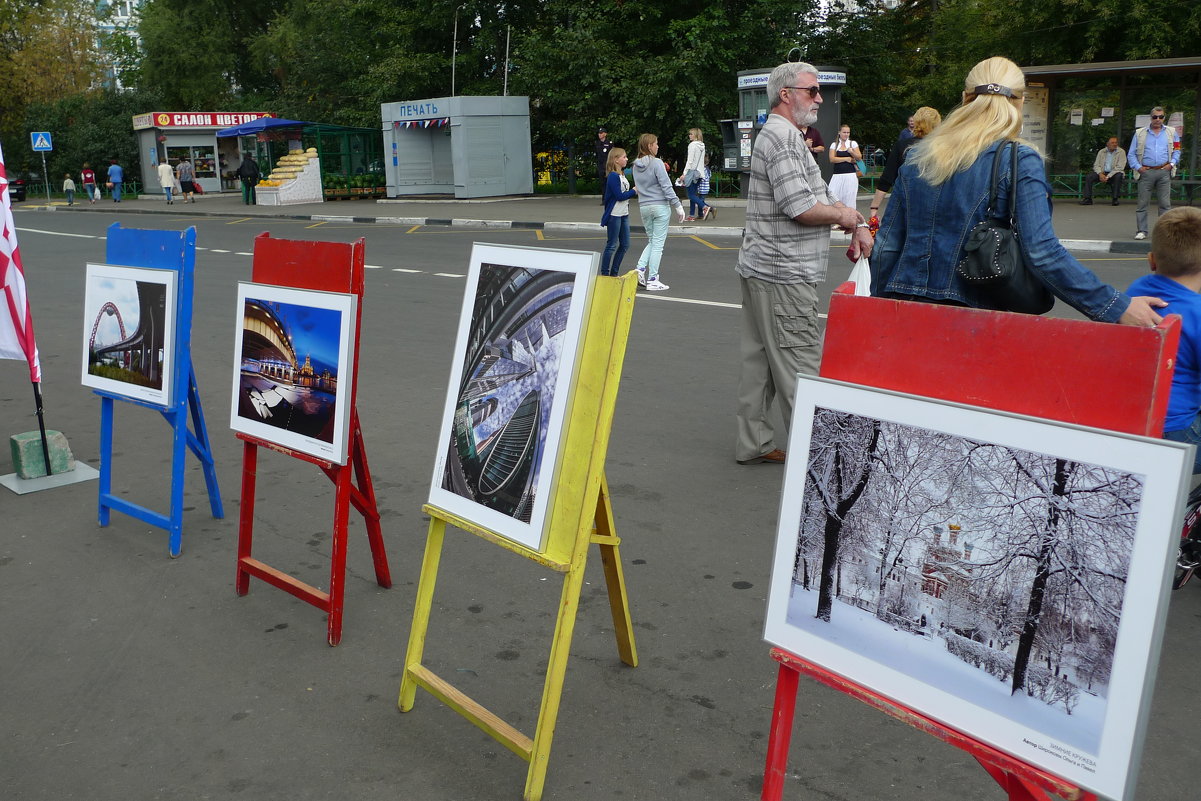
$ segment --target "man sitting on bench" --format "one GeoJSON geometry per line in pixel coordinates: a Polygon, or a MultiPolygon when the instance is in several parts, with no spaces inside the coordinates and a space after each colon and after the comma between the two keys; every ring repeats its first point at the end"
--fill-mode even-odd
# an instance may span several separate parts
{"type": "Polygon", "coordinates": [[[1092,205],[1093,188],[1098,181],[1105,183],[1111,189],[1112,205],[1118,206],[1122,188],[1127,158],[1126,152],[1118,146],[1118,137],[1110,137],[1105,147],[1098,151],[1092,170],[1085,178],[1083,199],[1080,205],[1092,205]]]}

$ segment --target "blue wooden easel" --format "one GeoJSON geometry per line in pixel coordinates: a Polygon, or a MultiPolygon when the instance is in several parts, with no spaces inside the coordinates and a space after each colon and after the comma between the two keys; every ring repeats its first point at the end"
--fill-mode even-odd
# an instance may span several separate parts
{"type": "Polygon", "coordinates": [[[170,405],[164,406],[94,389],[101,398],[101,424],[98,520],[101,527],[108,525],[112,509],[168,531],[170,555],[175,558],[181,554],[185,463],[186,453],[189,448],[199,460],[203,469],[213,516],[219,519],[224,517],[213,457],[200,400],[190,346],[196,238],[196,230],[193,226],[182,232],[124,228],[116,222],[107,231],[106,262],[115,265],[175,270],[178,274],[175,316],[175,347],[170,386],[170,405]],[[173,429],[170,513],[163,515],[116,496],[111,492],[114,400],[118,400],[159,411],[173,429]],[[192,429],[187,428],[190,413],[192,429]]]}

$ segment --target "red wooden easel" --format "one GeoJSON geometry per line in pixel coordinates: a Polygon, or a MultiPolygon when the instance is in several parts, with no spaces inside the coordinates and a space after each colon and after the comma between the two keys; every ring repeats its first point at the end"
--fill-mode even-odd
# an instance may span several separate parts
{"type": "Polygon", "coordinates": [[[328,613],[327,642],[334,647],[341,639],[349,509],[352,504],[365,520],[378,585],[387,589],[392,584],[383,542],[379,511],[369,469],[357,407],[357,384],[361,312],[364,289],[364,238],[350,244],[273,239],[265,232],[255,239],[252,276],[254,282],[302,289],[357,294],[360,313],[356,316],[354,331],[354,356],[351,370],[349,450],[347,464],[338,464],[239,432],[236,436],[244,442],[244,453],[237,563],[236,591],[239,596],[248,594],[251,577],[258,578],[328,613]],[[329,591],[322,591],[252,557],[253,524],[257,462],[259,446],[317,465],[335,485],[335,499],[329,591]]]}
{"type": "MultiPolygon", "coordinates": [[[[1146,329],[855,296],[849,282],[832,294],[820,374],[831,379],[1138,435],[1159,436],[1164,420],[1180,327],[1178,317],[1167,318],[1159,327],[1146,329]]],[[[761,801],[781,801],[800,675],[804,674],[971,754],[1014,801],[1046,801],[1049,792],[1068,801],[1096,801],[1097,796],[783,649],[773,648],[770,654],[779,666],[761,801]]]]}

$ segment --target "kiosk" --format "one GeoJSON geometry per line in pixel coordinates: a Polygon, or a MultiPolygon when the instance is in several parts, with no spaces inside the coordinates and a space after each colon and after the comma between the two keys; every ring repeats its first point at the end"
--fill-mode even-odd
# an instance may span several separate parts
{"type": "Polygon", "coordinates": [[[385,103],[381,105],[382,125],[388,196],[393,198],[410,195],[451,194],[456,198],[490,197],[533,193],[532,149],[529,116],[529,98],[522,96],[481,97],[457,96],[453,97],[385,103]]]}
{"type": "MultiPolygon", "coordinates": [[[[767,80],[774,67],[741,71],[737,73],[738,117],[719,121],[723,143],[721,169],[728,172],[749,173],[750,159],[754,138],[765,123],[770,110],[767,97],[767,80]]],[[[848,79],[844,68],[817,66],[823,101],[818,119],[814,126],[819,132],[827,145],[836,139],[841,122],[841,92],[848,79]]],[[[830,180],[831,168],[828,159],[818,158],[824,181],[830,180]]]]}
{"type": "Polygon", "coordinates": [[[275,116],[269,112],[168,112],[156,111],[133,116],[133,129],[137,135],[140,158],[140,179],[144,192],[155,194],[162,193],[155,169],[165,160],[174,168],[183,157],[189,158],[194,166],[197,182],[204,193],[241,190],[236,174],[242,158],[237,139],[217,139],[217,131],[264,117],[275,116]]]}

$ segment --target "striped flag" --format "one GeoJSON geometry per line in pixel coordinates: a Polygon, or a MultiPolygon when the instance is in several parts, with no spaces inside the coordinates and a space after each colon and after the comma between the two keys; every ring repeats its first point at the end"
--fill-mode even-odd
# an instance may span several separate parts
{"type": "Polygon", "coordinates": [[[0,358],[24,360],[29,364],[31,381],[36,384],[41,381],[40,363],[26,291],[22,266],[12,213],[2,148],[0,150],[0,262],[0,358]]]}

